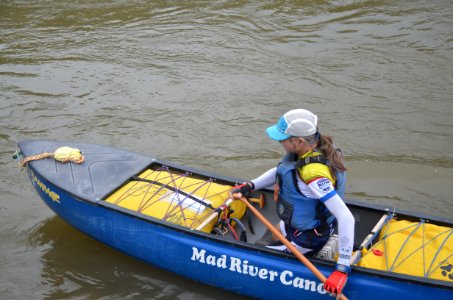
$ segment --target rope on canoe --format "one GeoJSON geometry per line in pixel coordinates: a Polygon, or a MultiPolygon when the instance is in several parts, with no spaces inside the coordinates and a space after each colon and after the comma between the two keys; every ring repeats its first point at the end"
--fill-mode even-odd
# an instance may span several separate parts
{"type": "Polygon", "coordinates": [[[67,147],[60,147],[54,153],[44,152],[37,155],[29,156],[25,158],[19,162],[19,166],[25,167],[28,162],[33,161],[39,160],[47,158],[53,158],[58,161],[64,163],[71,162],[79,164],[83,163],[85,161],[85,157],[83,156],[81,151],[78,149],[67,147]]]}

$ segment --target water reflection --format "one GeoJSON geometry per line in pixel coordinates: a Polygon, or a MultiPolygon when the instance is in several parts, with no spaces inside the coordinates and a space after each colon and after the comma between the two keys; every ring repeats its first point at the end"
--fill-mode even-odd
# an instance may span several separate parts
{"type": "Polygon", "coordinates": [[[42,266],[41,275],[43,299],[187,299],[225,299],[233,297],[220,290],[192,282],[173,274],[160,270],[127,256],[104,245],[84,235],[67,224],[58,217],[52,217],[40,223],[28,234],[27,239],[29,247],[42,249],[41,262],[42,266]]]}

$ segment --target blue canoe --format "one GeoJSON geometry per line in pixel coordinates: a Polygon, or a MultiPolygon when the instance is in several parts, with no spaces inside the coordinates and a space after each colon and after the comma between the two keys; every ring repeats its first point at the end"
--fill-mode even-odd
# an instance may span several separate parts
{"type": "MultiPolygon", "coordinates": [[[[80,149],[86,160],[80,164],[59,162],[51,158],[47,158],[31,161],[26,164],[27,171],[32,183],[43,200],[56,214],[68,223],[98,241],[152,265],[170,271],[198,282],[217,287],[235,293],[261,299],[328,299],[328,295],[317,278],[291,254],[272,250],[254,243],[266,232],[265,227],[249,213],[245,213],[234,228],[247,238],[236,239],[218,232],[207,232],[184,226],[143,213],[143,209],[134,210],[113,201],[106,201],[145,171],[164,169],[186,174],[199,179],[231,186],[242,180],[217,175],[177,165],[146,155],[99,145],[67,142],[25,140],[18,143],[19,160],[45,152],[51,153],[63,146],[80,149]]],[[[419,276],[354,265],[344,293],[349,299],[428,299],[453,299],[453,273],[450,255],[438,264],[439,277],[419,276]]],[[[384,216],[412,221],[423,220],[427,223],[436,224],[445,228],[452,228],[453,221],[385,208],[348,200],[347,204],[356,219],[356,248],[368,248],[377,241],[384,216]]],[[[316,255],[309,259],[326,277],[336,265],[333,259],[316,255]]],[[[260,191],[268,203],[260,211],[273,223],[277,223],[272,191],[260,191]]],[[[186,193],[180,192],[194,203],[197,199],[186,193]]],[[[165,184],[159,183],[159,189],[166,188],[165,184]]],[[[443,240],[443,247],[451,233],[443,240]]],[[[151,183],[140,179],[141,184],[151,183]]],[[[434,256],[439,259],[439,250],[434,256]]],[[[435,265],[431,261],[430,270],[435,265]]]]}

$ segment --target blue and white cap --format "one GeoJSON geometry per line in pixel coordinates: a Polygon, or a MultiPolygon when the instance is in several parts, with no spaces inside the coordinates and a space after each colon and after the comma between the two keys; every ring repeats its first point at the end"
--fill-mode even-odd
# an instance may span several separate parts
{"type": "Polygon", "coordinates": [[[317,132],[317,116],[311,112],[307,110],[303,109],[296,109],[288,112],[283,115],[278,121],[276,125],[271,126],[266,129],[266,131],[269,137],[274,140],[281,141],[288,139],[292,136],[303,137],[311,136],[317,132]]]}

